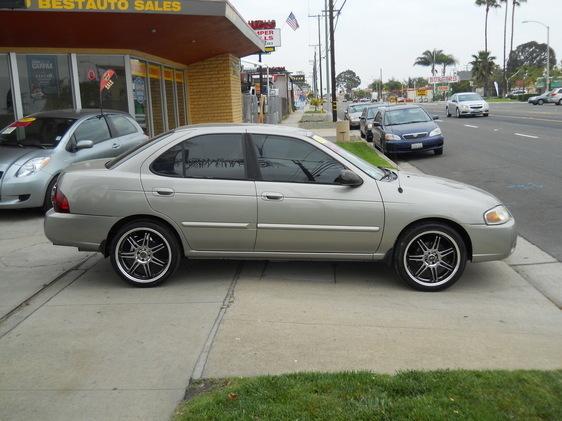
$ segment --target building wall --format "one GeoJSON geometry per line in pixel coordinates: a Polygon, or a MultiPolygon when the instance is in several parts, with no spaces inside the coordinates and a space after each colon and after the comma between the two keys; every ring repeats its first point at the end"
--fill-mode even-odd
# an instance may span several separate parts
{"type": "Polygon", "coordinates": [[[224,54],[188,66],[187,71],[188,104],[189,108],[189,124],[221,122],[230,122],[237,123],[242,122],[242,99],[240,79],[240,59],[230,54],[224,54]]]}

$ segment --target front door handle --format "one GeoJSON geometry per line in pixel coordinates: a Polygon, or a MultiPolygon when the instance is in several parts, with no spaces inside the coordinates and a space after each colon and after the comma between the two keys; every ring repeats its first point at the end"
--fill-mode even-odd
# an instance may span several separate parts
{"type": "Polygon", "coordinates": [[[274,192],[263,192],[261,196],[263,200],[271,200],[280,201],[284,199],[284,195],[280,193],[274,192]]]}
{"type": "Polygon", "coordinates": [[[120,148],[120,144],[116,143],[113,143],[112,146],[113,149],[118,149],[120,148]]]}
{"type": "Polygon", "coordinates": [[[173,189],[167,188],[156,188],[152,191],[155,196],[159,196],[168,197],[174,196],[175,192],[173,189]]]}

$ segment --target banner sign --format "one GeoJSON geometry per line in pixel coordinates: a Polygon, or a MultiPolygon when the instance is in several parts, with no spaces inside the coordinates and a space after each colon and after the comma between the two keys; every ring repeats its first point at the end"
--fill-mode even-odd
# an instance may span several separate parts
{"type": "Polygon", "coordinates": [[[41,99],[47,95],[58,95],[59,91],[59,77],[57,56],[52,55],[26,55],[30,93],[32,98],[35,99],[41,99]]]}
{"type": "Polygon", "coordinates": [[[417,89],[416,94],[418,96],[422,97],[427,96],[427,90],[425,89],[417,89]]]}
{"type": "Polygon", "coordinates": [[[447,85],[443,85],[445,86],[438,86],[437,89],[439,91],[449,91],[449,86],[447,85]]]}
{"type": "Polygon", "coordinates": [[[456,75],[452,76],[433,76],[429,77],[429,82],[430,84],[449,83],[458,83],[461,79],[456,75]]]}
{"type": "Polygon", "coordinates": [[[104,89],[109,91],[113,85],[115,83],[111,80],[114,75],[115,75],[115,71],[113,69],[109,69],[104,72],[104,73],[100,81],[100,91],[101,93],[104,89]]]}
{"type": "Polygon", "coordinates": [[[94,12],[98,11],[111,12],[156,12],[160,13],[164,12],[173,13],[182,12],[182,1],[178,0],[25,0],[26,9],[35,10],[62,11],[83,11],[94,12]]]}
{"type": "Polygon", "coordinates": [[[301,84],[306,82],[304,74],[298,74],[296,75],[292,75],[291,78],[295,83],[301,83],[301,84]]]}
{"type": "Polygon", "coordinates": [[[274,29],[263,29],[255,30],[256,35],[262,39],[265,43],[265,48],[272,47],[281,47],[281,31],[278,27],[274,29]]]}

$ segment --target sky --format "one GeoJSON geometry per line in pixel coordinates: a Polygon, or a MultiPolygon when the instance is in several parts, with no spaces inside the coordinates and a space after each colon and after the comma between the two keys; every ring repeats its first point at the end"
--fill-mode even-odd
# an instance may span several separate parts
{"type": "MultiPolygon", "coordinates": [[[[484,48],[484,28],[485,8],[474,6],[474,0],[346,0],[336,31],[336,73],[349,69],[354,70],[360,77],[364,88],[377,77],[382,66],[384,81],[392,77],[401,80],[416,76],[429,77],[431,72],[426,68],[413,66],[415,60],[424,50],[441,49],[458,59],[457,69],[464,70],[471,59],[471,55],[484,48]]],[[[276,52],[264,57],[264,63],[275,66],[284,66],[290,71],[304,71],[309,78],[312,74],[313,44],[318,44],[317,20],[307,16],[319,13],[324,7],[324,0],[229,0],[246,20],[277,20],[277,26],[282,28],[282,45],[276,52]],[[295,14],[300,24],[300,29],[294,31],[284,22],[291,11],[295,14]]],[[[521,24],[522,20],[538,20],[550,26],[550,42],[557,55],[557,64],[562,58],[562,0],[529,0],[516,9],[514,46],[530,41],[546,42],[546,28],[537,24],[521,24]]],[[[503,27],[505,8],[490,10],[488,29],[488,45],[498,64],[503,62],[503,27]]],[[[336,0],[336,8],[342,4],[344,0],[336,0]]],[[[322,22],[322,43],[324,43],[324,27],[322,22]]],[[[509,12],[508,25],[511,21],[511,6],[509,12]]],[[[508,26],[508,46],[510,30],[508,26]]]]}

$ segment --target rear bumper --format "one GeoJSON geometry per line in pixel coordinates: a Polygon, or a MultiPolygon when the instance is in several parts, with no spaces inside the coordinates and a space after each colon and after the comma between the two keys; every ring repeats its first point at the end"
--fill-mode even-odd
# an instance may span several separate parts
{"type": "Polygon", "coordinates": [[[120,219],[115,217],[84,215],[74,214],[58,213],[51,209],[45,216],[44,225],[45,236],[55,245],[76,247],[82,251],[100,251],[100,247],[103,241],[107,239],[109,232],[115,223],[120,219]]]}
{"type": "Polygon", "coordinates": [[[419,140],[406,140],[394,141],[386,142],[386,148],[389,153],[399,154],[402,153],[408,153],[422,151],[426,151],[438,149],[442,148],[444,143],[444,137],[441,135],[427,138],[419,140]],[[412,149],[412,145],[422,143],[422,148],[412,149]]]}

